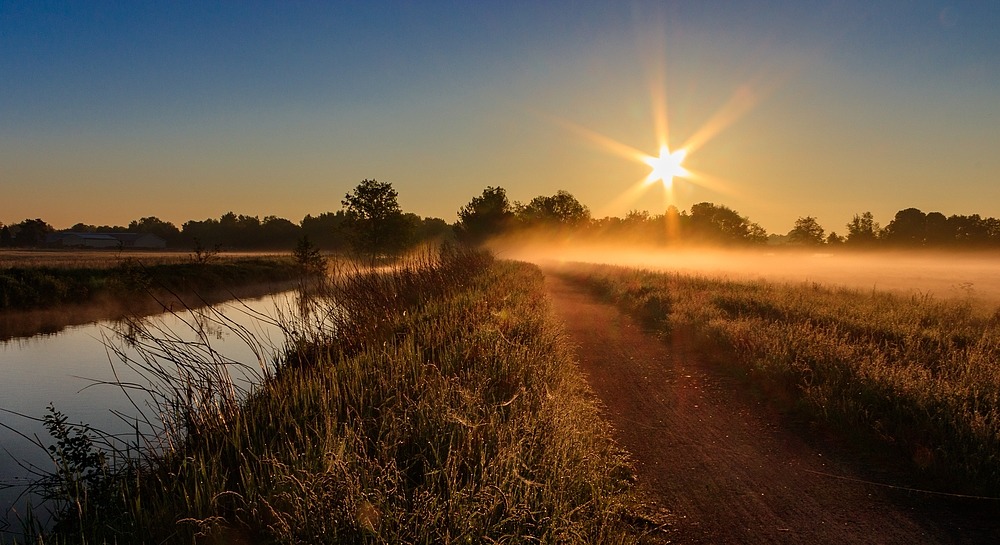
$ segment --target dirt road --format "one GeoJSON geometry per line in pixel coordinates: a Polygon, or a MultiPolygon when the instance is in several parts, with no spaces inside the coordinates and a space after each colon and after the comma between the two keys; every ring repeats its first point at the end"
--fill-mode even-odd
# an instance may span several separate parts
{"type": "Polygon", "coordinates": [[[873,481],[870,471],[859,471],[858,462],[838,448],[830,448],[788,425],[766,402],[754,399],[736,382],[713,370],[681,331],[668,340],[658,340],[612,306],[596,301],[581,288],[547,273],[546,281],[555,314],[565,323],[566,332],[591,385],[606,407],[606,418],[617,428],[619,442],[634,455],[641,488],[654,500],[673,513],[667,540],[680,543],[847,543],[1000,543],[1000,525],[997,521],[997,502],[949,498],[897,490],[861,481],[873,481]]]}

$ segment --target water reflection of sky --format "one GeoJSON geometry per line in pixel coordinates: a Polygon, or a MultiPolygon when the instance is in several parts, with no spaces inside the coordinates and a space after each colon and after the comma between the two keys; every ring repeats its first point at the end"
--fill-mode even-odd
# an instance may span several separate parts
{"type": "MultiPolygon", "coordinates": [[[[137,373],[121,363],[109,346],[121,348],[131,355],[135,354],[114,332],[122,326],[113,322],[101,322],[70,327],[55,335],[44,335],[0,343],[0,409],[0,422],[30,437],[40,437],[47,445],[49,440],[41,423],[6,411],[36,418],[44,417],[49,403],[68,416],[70,423],[84,422],[109,433],[128,434],[136,424],[137,411],[121,390],[113,385],[98,383],[119,380],[123,382],[146,383],[137,373]],[[127,415],[134,420],[130,422],[116,414],[127,415]]],[[[225,303],[214,308],[148,318],[152,331],[168,332],[190,342],[199,338],[190,326],[199,323],[204,327],[204,337],[224,358],[245,364],[249,369],[259,370],[259,354],[229,327],[219,324],[215,311],[251,334],[264,349],[263,360],[268,365],[284,341],[283,333],[269,318],[292,315],[295,307],[295,292],[287,292],[253,300],[225,303]]],[[[0,427],[0,483],[23,482],[28,474],[17,462],[28,462],[47,469],[52,465],[41,449],[10,429],[0,427]]],[[[6,513],[20,492],[19,488],[0,489],[0,507],[6,513]]],[[[246,386],[249,379],[238,372],[233,373],[238,386],[246,386]]],[[[143,406],[149,398],[132,392],[134,401],[143,406]]],[[[153,417],[155,412],[145,411],[153,417]]]]}

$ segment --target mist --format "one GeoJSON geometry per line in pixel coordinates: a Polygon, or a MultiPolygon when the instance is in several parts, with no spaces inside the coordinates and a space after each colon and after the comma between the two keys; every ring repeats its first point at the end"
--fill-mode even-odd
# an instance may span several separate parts
{"type": "Polygon", "coordinates": [[[855,251],[844,249],[812,251],[799,249],[765,247],[733,249],[687,247],[669,248],[635,245],[564,241],[546,242],[537,238],[532,240],[495,240],[489,245],[502,258],[532,262],[544,266],[577,262],[613,265],[722,278],[739,281],[763,280],[787,283],[812,283],[863,290],[883,290],[946,299],[957,298],[975,300],[985,304],[1000,304],[1000,255],[993,252],[855,251]]]}

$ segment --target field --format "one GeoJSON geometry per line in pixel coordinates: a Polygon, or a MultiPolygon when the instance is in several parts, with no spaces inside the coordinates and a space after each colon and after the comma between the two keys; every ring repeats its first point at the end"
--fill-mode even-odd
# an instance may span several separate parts
{"type": "MultiPolygon", "coordinates": [[[[540,270],[530,265],[494,261],[488,254],[460,251],[390,269],[336,277],[313,302],[307,318],[289,324],[286,357],[254,392],[237,392],[227,378],[205,367],[198,348],[136,332],[136,342],[154,359],[176,367],[176,379],[158,383],[165,429],[145,456],[121,459],[136,450],[119,445],[113,457],[96,455],[101,438],[79,440],[52,420],[62,471],[44,485],[64,496],[60,520],[45,542],[110,542],[122,534],[147,542],[203,542],[352,543],[538,542],[549,543],[630,543],[638,539],[625,520],[630,508],[632,471],[623,452],[615,446],[546,306],[540,270]]],[[[160,380],[167,375],[155,368],[149,371],[160,380]]]]}
{"type": "Polygon", "coordinates": [[[290,281],[301,274],[291,257],[259,254],[234,254],[197,260],[186,254],[143,252],[139,253],[73,252],[0,252],[0,305],[0,311],[48,309],[70,304],[91,303],[106,303],[150,296],[157,297],[169,292],[185,294],[233,289],[251,284],[290,281]]]}
{"type": "MultiPolygon", "coordinates": [[[[60,470],[39,486],[63,500],[57,525],[44,542],[113,542],[118,535],[136,535],[145,541],[318,543],[455,542],[636,543],[665,529],[658,505],[640,502],[629,454],[616,445],[613,431],[599,408],[548,301],[543,273],[533,264],[498,260],[483,252],[447,249],[391,267],[352,270],[312,286],[301,307],[304,315],[282,324],[288,336],[283,354],[252,391],[240,391],[212,362],[211,347],[182,343],[135,323],[133,341],[147,357],[125,363],[146,371],[163,420],[161,432],[128,445],[94,431],[66,428],[54,412],[50,423],[60,470]]],[[[725,278],[589,264],[567,264],[543,270],[627,311],[664,341],[681,330],[692,342],[684,356],[710,362],[763,404],[805,425],[787,433],[833,433],[841,439],[890,451],[916,479],[911,484],[947,494],[997,497],[1000,485],[1000,313],[969,294],[949,298],[809,283],[725,278]]],[[[597,363],[613,371],[619,363],[609,356],[597,363]]],[[[735,518],[728,526],[744,533],[748,526],[735,518]]],[[[830,535],[813,527],[817,539],[830,535]]],[[[780,481],[772,489],[787,494],[780,481]]]]}
{"type": "MultiPolygon", "coordinates": [[[[106,250],[35,250],[0,249],[0,270],[15,268],[80,269],[106,269],[115,267],[124,260],[137,261],[147,266],[193,262],[197,258],[192,252],[128,250],[124,251],[106,250]]],[[[213,255],[213,259],[222,261],[242,258],[286,256],[287,254],[251,252],[222,252],[213,255]]]]}
{"type": "Polygon", "coordinates": [[[981,308],[968,299],[938,299],[931,296],[829,287],[814,283],[785,284],[763,281],[742,281],[596,265],[574,265],[560,269],[567,279],[588,286],[594,294],[623,308],[663,336],[680,329],[697,333],[702,351],[714,355],[718,365],[745,378],[767,403],[834,429],[853,440],[873,440],[889,446],[912,464],[913,470],[933,480],[946,491],[998,495],[1000,487],[1000,313],[981,308]]]}
{"type": "Polygon", "coordinates": [[[964,251],[944,252],[922,251],[854,251],[842,249],[818,252],[790,249],[749,249],[689,248],[667,249],[652,247],[607,246],[569,243],[565,244],[521,244],[496,248],[499,256],[539,263],[564,263],[579,262],[605,264],[722,278],[737,281],[765,280],[775,282],[802,283],[816,283],[831,287],[844,287],[866,291],[889,291],[901,294],[932,295],[937,298],[972,300],[982,306],[1000,306],[1000,253],[993,251],[964,251]]]}

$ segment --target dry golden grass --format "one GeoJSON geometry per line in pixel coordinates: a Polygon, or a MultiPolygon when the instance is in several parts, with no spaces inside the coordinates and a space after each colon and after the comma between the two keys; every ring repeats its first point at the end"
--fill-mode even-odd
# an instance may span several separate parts
{"type": "MultiPolygon", "coordinates": [[[[106,250],[20,249],[0,249],[0,269],[11,268],[75,268],[102,269],[114,267],[125,259],[136,260],[147,266],[191,262],[195,257],[191,252],[175,250],[152,251],[148,250],[132,250],[128,251],[106,250]]],[[[250,257],[287,256],[289,252],[222,252],[211,257],[216,260],[225,260],[250,257]]]]}
{"type": "Polygon", "coordinates": [[[759,281],[741,282],[606,266],[582,265],[572,268],[567,277],[587,285],[664,333],[674,328],[691,328],[705,339],[706,349],[728,355],[723,359],[741,369],[770,397],[847,432],[874,437],[911,458],[915,467],[954,487],[996,495],[1000,484],[1000,313],[978,307],[973,301],[827,287],[814,283],[782,284],[759,281]]]}

